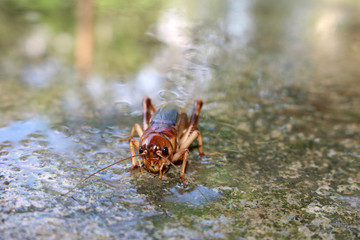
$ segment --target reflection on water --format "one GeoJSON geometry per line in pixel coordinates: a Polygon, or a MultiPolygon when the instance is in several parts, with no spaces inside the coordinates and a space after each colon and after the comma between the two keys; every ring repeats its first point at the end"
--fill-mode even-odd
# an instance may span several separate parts
{"type": "Polygon", "coordinates": [[[360,75],[359,6],[352,1],[239,1],[235,0],[221,1],[86,1],[30,2],[14,0],[0,3],[0,50],[0,221],[0,232],[3,239],[56,238],[126,239],[145,238],[203,239],[208,238],[297,238],[353,239],[359,237],[359,195],[360,89],[358,84],[360,75]],[[197,97],[204,100],[199,126],[203,136],[205,151],[222,153],[216,157],[200,157],[195,145],[190,154],[186,174],[209,199],[209,204],[195,187],[183,188],[176,169],[172,167],[160,180],[158,175],[146,172],[142,176],[138,170],[128,171],[132,162],[125,161],[94,176],[74,191],[72,197],[60,196],[88,175],[129,155],[129,144],[118,140],[128,136],[133,125],[141,122],[141,100],[148,95],[158,107],[169,101],[185,106],[197,97]],[[87,4],[93,12],[86,10],[80,4],[87,4]],[[83,76],[83,82],[78,75],[79,70],[83,76]]]}
{"type": "Polygon", "coordinates": [[[22,76],[22,80],[31,87],[38,88],[45,88],[50,87],[51,83],[51,82],[55,80],[56,76],[59,72],[61,65],[56,59],[46,58],[43,61],[28,65],[23,68],[22,76]]]}
{"type": "Polygon", "coordinates": [[[203,193],[209,201],[213,201],[220,198],[220,195],[218,189],[208,189],[207,187],[203,186],[197,186],[198,188],[199,189],[195,188],[191,191],[188,191],[184,192],[184,189],[178,188],[173,188],[169,191],[173,194],[170,196],[165,197],[165,200],[170,202],[174,202],[178,203],[196,205],[205,205],[208,201],[203,197],[201,193],[203,193]]]}
{"type": "Polygon", "coordinates": [[[21,143],[25,143],[26,141],[20,142],[25,139],[30,138],[41,139],[42,143],[49,147],[51,147],[54,152],[61,153],[65,150],[70,151],[72,150],[71,141],[69,138],[71,135],[71,131],[65,126],[61,126],[60,131],[51,131],[56,129],[58,127],[54,126],[51,130],[49,127],[49,121],[44,119],[35,118],[31,118],[24,121],[20,121],[14,122],[8,126],[0,128],[0,142],[9,142],[14,145],[21,143]]]}

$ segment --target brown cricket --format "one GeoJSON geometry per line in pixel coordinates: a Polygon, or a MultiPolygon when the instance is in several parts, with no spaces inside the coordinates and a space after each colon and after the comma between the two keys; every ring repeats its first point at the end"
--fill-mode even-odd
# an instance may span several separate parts
{"type": "Polygon", "coordinates": [[[142,163],[144,163],[144,168],[149,171],[155,173],[159,173],[160,179],[169,168],[169,166],[178,161],[183,160],[180,172],[180,177],[184,186],[186,186],[185,177],[185,171],[188,160],[189,151],[188,148],[198,138],[198,149],[200,155],[213,155],[217,153],[210,154],[204,153],[201,133],[197,128],[201,108],[203,103],[201,99],[195,100],[192,114],[190,122],[185,112],[181,112],[175,107],[171,105],[166,105],[161,109],[156,111],[150,99],[146,97],[143,102],[143,130],[139,124],[135,124],[132,129],[129,137],[121,140],[130,140],[130,151],[132,156],[132,168],[140,167],[141,170],[142,163]],[[135,132],[140,136],[140,141],[134,139],[135,132]],[[137,150],[142,159],[137,159],[135,150],[137,150]]]}
{"type": "MultiPolygon", "coordinates": [[[[183,160],[181,165],[180,176],[184,186],[186,188],[185,175],[185,171],[188,160],[189,150],[189,146],[198,138],[198,149],[200,155],[215,155],[218,153],[204,153],[201,133],[197,128],[201,108],[203,103],[201,99],[195,99],[190,122],[185,112],[172,105],[166,105],[157,111],[153,105],[150,98],[145,97],[143,101],[143,130],[139,124],[134,125],[128,138],[121,139],[120,141],[129,141],[131,156],[116,162],[90,175],[81,181],[73,188],[64,195],[69,193],[86,180],[98,173],[118,163],[131,158],[133,170],[139,166],[143,175],[142,165],[147,170],[154,173],[159,173],[159,177],[162,178],[163,174],[168,170],[171,165],[177,168],[174,163],[183,160]],[[140,140],[134,139],[135,133],[139,134],[140,140]]],[[[207,199],[195,184],[194,184],[206,200],[207,199]]]]}

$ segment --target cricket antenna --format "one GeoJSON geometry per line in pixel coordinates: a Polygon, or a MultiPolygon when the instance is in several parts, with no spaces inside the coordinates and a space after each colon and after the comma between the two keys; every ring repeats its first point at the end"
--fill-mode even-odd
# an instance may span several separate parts
{"type": "Polygon", "coordinates": [[[88,179],[101,172],[119,163],[132,158],[133,157],[140,156],[144,154],[138,154],[120,160],[105,167],[91,174],[87,177],[83,179],[76,185],[67,192],[60,195],[65,196],[69,194],[69,193],[73,191],[77,188],[83,183],[88,180],[88,179]]]}

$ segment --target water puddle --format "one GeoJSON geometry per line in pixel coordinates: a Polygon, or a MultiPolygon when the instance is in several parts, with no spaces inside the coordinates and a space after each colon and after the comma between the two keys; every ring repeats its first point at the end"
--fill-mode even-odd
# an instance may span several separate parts
{"type": "Polygon", "coordinates": [[[165,200],[171,202],[187,204],[189,203],[196,206],[203,205],[208,203],[206,199],[205,199],[203,195],[211,202],[211,201],[215,201],[221,197],[221,196],[218,190],[214,188],[210,189],[205,186],[200,185],[198,188],[199,189],[195,188],[194,189],[190,191],[180,188],[172,188],[170,189],[171,195],[165,197],[165,200]]]}

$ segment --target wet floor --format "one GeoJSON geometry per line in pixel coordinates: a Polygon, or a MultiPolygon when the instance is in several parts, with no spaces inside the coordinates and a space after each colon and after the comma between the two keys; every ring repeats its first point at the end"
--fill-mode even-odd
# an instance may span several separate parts
{"type": "Polygon", "coordinates": [[[360,239],[360,28],[359,5],[354,1],[215,1],[117,1],[80,1],[76,4],[70,1],[28,3],[14,0],[0,2],[0,49],[0,227],[1,239],[164,239],[273,239],[360,239]],[[66,197],[62,195],[91,173],[130,155],[128,142],[118,141],[129,134],[134,123],[141,123],[141,102],[144,96],[150,96],[157,107],[171,101],[183,107],[200,97],[204,102],[199,127],[203,136],[205,152],[219,152],[218,156],[199,156],[196,143],[192,146],[186,173],[188,185],[185,189],[174,166],[160,180],[157,174],[129,170],[132,161],[125,161],[94,176],[66,197]]]}

